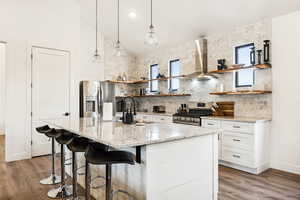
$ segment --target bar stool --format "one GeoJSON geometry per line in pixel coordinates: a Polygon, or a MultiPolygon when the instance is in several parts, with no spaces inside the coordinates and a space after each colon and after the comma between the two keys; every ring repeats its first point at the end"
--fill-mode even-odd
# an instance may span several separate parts
{"type": "Polygon", "coordinates": [[[40,181],[41,184],[46,185],[54,185],[60,183],[61,183],[61,177],[55,174],[55,152],[56,154],[55,147],[55,137],[57,137],[61,134],[57,132],[56,133],[55,129],[51,129],[48,125],[46,125],[36,128],[36,130],[37,132],[45,135],[51,139],[52,147],[52,154],[51,152],[52,162],[51,175],[47,178],[44,179],[40,181]]]}
{"type": "Polygon", "coordinates": [[[84,196],[78,196],[77,189],[77,169],[78,171],[77,162],[77,157],[76,153],[81,152],[85,152],[88,147],[88,146],[91,141],[88,139],[83,137],[75,136],[74,136],[72,140],[67,146],[70,151],[72,151],[72,165],[73,183],[73,200],[81,200],[85,199],[84,196]]]}
{"type": "Polygon", "coordinates": [[[55,130],[61,134],[57,137],[56,136],[56,140],[61,146],[61,183],[60,187],[53,189],[48,192],[48,197],[56,199],[61,198],[66,198],[72,196],[72,186],[70,185],[66,185],[65,179],[65,146],[63,145],[66,145],[70,143],[74,137],[74,134],[68,131],[62,129],[60,130],[55,130]]]}
{"type": "MultiPolygon", "coordinates": [[[[112,176],[112,165],[115,164],[127,164],[134,165],[135,163],[135,157],[132,153],[124,151],[100,151],[95,148],[94,145],[90,144],[85,153],[86,163],[87,161],[86,168],[90,167],[89,166],[89,164],[100,165],[105,165],[106,167],[106,200],[112,200],[114,196],[118,193],[122,193],[127,195],[130,199],[134,200],[135,198],[130,194],[126,191],[122,190],[113,190],[112,187],[112,182],[111,178],[112,176]]],[[[87,191],[86,200],[90,200],[90,191],[87,191]]],[[[89,180],[91,175],[87,174],[86,175],[86,179],[89,180]]],[[[88,180],[87,182],[86,180],[86,184],[89,184],[88,180]]]]}

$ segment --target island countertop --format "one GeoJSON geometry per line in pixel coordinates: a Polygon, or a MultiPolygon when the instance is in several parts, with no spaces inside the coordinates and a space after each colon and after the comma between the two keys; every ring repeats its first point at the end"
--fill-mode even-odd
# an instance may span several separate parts
{"type": "Polygon", "coordinates": [[[213,134],[217,134],[219,130],[214,130],[206,128],[195,126],[181,124],[169,123],[148,123],[142,126],[139,126],[134,124],[130,125],[124,124],[120,122],[102,122],[99,120],[91,118],[78,118],[74,119],[68,120],[63,119],[59,120],[43,119],[42,122],[47,124],[55,128],[64,129],[86,138],[88,138],[97,142],[105,144],[117,149],[141,146],[154,144],[167,142],[206,135],[213,134]]]}

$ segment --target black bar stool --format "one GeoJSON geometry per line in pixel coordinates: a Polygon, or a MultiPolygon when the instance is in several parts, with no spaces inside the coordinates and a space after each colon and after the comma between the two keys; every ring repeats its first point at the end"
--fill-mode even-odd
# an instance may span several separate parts
{"type": "Polygon", "coordinates": [[[72,151],[72,165],[73,183],[73,200],[82,200],[86,198],[83,196],[78,196],[77,189],[77,169],[78,171],[77,162],[77,157],[76,153],[80,152],[84,152],[87,150],[88,146],[91,141],[88,139],[83,137],[75,136],[74,137],[72,140],[67,146],[70,151],[72,151]]]}
{"type": "Polygon", "coordinates": [[[48,192],[48,197],[56,199],[60,198],[61,199],[66,198],[72,196],[72,186],[70,185],[66,185],[65,180],[66,179],[65,174],[65,146],[63,145],[66,145],[70,143],[74,137],[74,134],[65,130],[55,130],[61,134],[57,137],[56,136],[56,140],[61,146],[61,184],[59,188],[53,189],[48,192]]]}
{"type": "Polygon", "coordinates": [[[52,185],[56,184],[61,183],[61,177],[55,174],[55,153],[56,155],[55,146],[55,137],[57,137],[61,134],[57,132],[56,133],[55,129],[51,129],[47,124],[46,126],[42,126],[37,128],[36,129],[37,132],[45,135],[51,139],[52,147],[52,154],[51,152],[52,162],[51,175],[47,178],[44,179],[40,181],[41,184],[46,185],[52,185]]]}
{"type": "MultiPolygon", "coordinates": [[[[106,200],[112,200],[114,195],[118,193],[123,193],[127,195],[130,199],[134,200],[135,198],[128,193],[127,191],[121,190],[113,190],[112,187],[112,179],[111,181],[112,173],[112,165],[115,164],[127,164],[134,165],[135,163],[135,157],[132,153],[124,151],[103,151],[99,150],[92,144],[90,144],[86,152],[85,151],[85,156],[87,164],[86,165],[86,169],[89,168],[89,164],[100,165],[105,165],[106,167],[106,200]]],[[[90,200],[90,192],[91,191],[87,190],[86,200],[90,200]]],[[[90,175],[86,174],[86,180],[87,178],[86,184],[89,184],[90,175]]]]}

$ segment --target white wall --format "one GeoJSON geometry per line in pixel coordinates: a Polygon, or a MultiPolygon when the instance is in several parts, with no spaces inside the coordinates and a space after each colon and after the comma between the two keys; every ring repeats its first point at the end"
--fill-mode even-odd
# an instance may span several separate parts
{"type": "Polygon", "coordinates": [[[299,115],[300,111],[299,102],[300,104],[300,97],[299,93],[300,89],[299,79],[300,69],[299,63],[300,53],[299,49],[300,45],[300,28],[299,24],[300,20],[300,12],[296,12],[291,14],[279,17],[273,19],[272,30],[273,70],[272,68],[273,76],[273,103],[272,140],[271,163],[272,167],[275,168],[300,174],[300,130],[299,132],[300,119],[299,115]]]}
{"type": "Polygon", "coordinates": [[[5,110],[4,108],[5,104],[5,74],[5,43],[1,43],[0,41],[0,135],[2,135],[4,134],[4,130],[5,110]]]}
{"type": "Polygon", "coordinates": [[[80,22],[80,6],[77,0],[42,0],[29,0],[25,1],[13,0],[7,1],[0,1],[0,41],[7,41],[7,49],[6,82],[7,88],[6,107],[7,111],[6,120],[6,161],[30,158],[31,154],[30,141],[31,137],[30,106],[30,90],[29,86],[30,80],[30,53],[32,45],[67,50],[71,52],[71,77],[72,81],[71,100],[71,113],[79,107],[74,103],[76,90],[75,85],[80,70],[79,68],[80,22]]]}

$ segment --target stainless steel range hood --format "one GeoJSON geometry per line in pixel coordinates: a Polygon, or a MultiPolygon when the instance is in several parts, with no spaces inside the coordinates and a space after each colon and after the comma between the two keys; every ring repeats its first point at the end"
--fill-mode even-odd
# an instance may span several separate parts
{"type": "Polygon", "coordinates": [[[197,78],[199,80],[208,80],[212,78],[216,78],[215,76],[208,74],[208,69],[207,54],[208,50],[207,49],[207,39],[203,38],[202,38],[195,40],[195,44],[196,48],[195,53],[195,72],[189,75],[189,77],[193,78],[197,78]]]}

